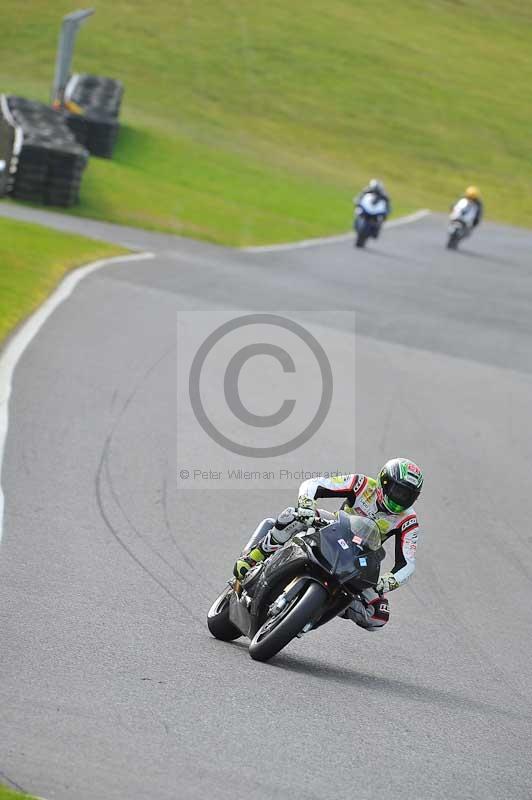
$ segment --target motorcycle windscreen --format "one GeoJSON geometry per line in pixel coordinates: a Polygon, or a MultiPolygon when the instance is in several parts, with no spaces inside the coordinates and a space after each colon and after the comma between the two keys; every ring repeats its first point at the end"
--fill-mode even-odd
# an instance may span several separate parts
{"type": "Polygon", "coordinates": [[[340,580],[352,574],[356,567],[354,546],[350,539],[350,529],[343,526],[338,523],[335,523],[323,529],[320,533],[320,549],[323,561],[325,561],[330,572],[334,574],[340,580]]]}
{"type": "Polygon", "coordinates": [[[382,542],[379,528],[376,522],[370,518],[357,515],[348,515],[349,524],[353,543],[361,548],[376,551],[381,548],[382,542]]]}
{"type": "Polygon", "coordinates": [[[323,528],[320,532],[319,543],[322,559],[328,565],[329,571],[337,577],[340,581],[344,580],[358,568],[357,557],[363,550],[364,536],[356,536],[357,541],[353,541],[354,537],[351,527],[349,515],[340,511],[338,521],[323,528]]]}
{"type": "Polygon", "coordinates": [[[320,549],[323,560],[327,562],[330,571],[341,581],[346,580],[349,576],[353,576],[361,567],[360,557],[362,553],[370,551],[372,554],[381,548],[381,539],[378,527],[373,520],[355,515],[348,515],[340,510],[338,522],[328,525],[320,531],[320,549]]]}

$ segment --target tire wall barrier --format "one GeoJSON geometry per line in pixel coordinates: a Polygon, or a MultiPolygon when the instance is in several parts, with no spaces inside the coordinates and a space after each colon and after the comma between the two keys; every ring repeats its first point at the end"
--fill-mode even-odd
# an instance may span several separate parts
{"type": "MultiPolygon", "coordinates": [[[[48,205],[71,206],[78,202],[82,175],[88,161],[88,152],[76,139],[66,124],[61,113],[41,103],[10,95],[2,95],[0,106],[0,130],[12,128],[13,146],[7,191],[14,198],[48,205]]],[[[0,133],[0,141],[4,141],[4,135],[0,133]]]]}
{"type": "Polygon", "coordinates": [[[64,111],[66,121],[76,138],[91,154],[111,159],[119,130],[119,114],[124,91],[122,82],[110,78],[85,74],[75,74],[70,78],[65,91],[65,106],[76,109],[64,111]]]}
{"type": "MultiPolygon", "coordinates": [[[[12,167],[17,131],[17,127],[10,114],[5,96],[0,94],[0,197],[7,195],[10,190],[12,182],[12,167]]],[[[20,139],[21,133],[20,131],[17,139],[20,139]]]]}

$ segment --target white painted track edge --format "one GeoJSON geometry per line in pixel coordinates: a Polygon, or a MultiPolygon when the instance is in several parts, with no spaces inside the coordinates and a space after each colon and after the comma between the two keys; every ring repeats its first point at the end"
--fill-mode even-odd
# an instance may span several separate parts
{"type": "Polygon", "coordinates": [[[0,544],[3,534],[4,502],[3,488],[1,484],[4,454],[9,422],[8,408],[14,372],[21,357],[28,346],[48,319],[62,302],[68,298],[79,283],[86,277],[96,271],[115,263],[142,260],[153,258],[154,254],[150,252],[142,252],[99,260],[78,268],[68,273],[54,291],[44,302],[11,337],[4,349],[0,354],[0,544]]]}
{"type": "MultiPolygon", "coordinates": [[[[348,241],[353,238],[353,231],[347,233],[334,236],[296,241],[296,242],[259,246],[253,246],[240,248],[242,252],[253,253],[263,253],[281,251],[327,245],[348,241]]],[[[396,227],[415,222],[431,214],[430,209],[421,209],[408,215],[391,220],[384,225],[386,229],[396,227]]]]}

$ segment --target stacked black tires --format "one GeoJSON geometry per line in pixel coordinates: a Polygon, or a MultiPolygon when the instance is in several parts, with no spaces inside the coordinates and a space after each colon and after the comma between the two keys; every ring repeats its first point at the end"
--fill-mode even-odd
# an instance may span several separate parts
{"type": "Polygon", "coordinates": [[[4,95],[0,95],[0,198],[6,195],[10,192],[13,178],[11,170],[15,145],[16,126],[9,120],[10,114],[8,108],[6,99],[4,95]]]}
{"type": "Polygon", "coordinates": [[[88,161],[88,151],[79,144],[65,123],[62,114],[43,104],[15,96],[4,96],[0,104],[0,128],[6,131],[12,129],[13,147],[8,171],[7,192],[18,199],[58,206],[70,206],[78,202],[82,175],[88,161]]]}
{"type": "Polygon", "coordinates": [[[69,127],[74,133],[78,141],[93,155],[108,158],[112,157],[119,129],[119,123],[118,119],[124,90],[123,84],[117,80],[105,77],[83,74],[77,74],[72,77],[67,85],[65,93],[65,102],[67,106],[74,104],[79,107],[80,113],[71,110],[64,113],[69,127]]]}
{"type": "Polygon", "coordinates": [[[110,78],[88,75],[75,75],[69,80],[62,108],[51,108],[41,103],[10,95],[0,95],[0,197],[7,194],[18,199],[58,206],[71,206],[78,202],[82,175],[88,161],[89,152],[97,156],[111,158],[119,129],[118,119],[124,90],[122,82],[110,78]]]}

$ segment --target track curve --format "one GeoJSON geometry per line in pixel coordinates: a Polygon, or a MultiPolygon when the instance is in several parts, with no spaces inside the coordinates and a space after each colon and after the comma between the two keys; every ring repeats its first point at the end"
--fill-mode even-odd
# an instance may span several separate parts
{"type": "MultiPolygon", "coordinates": [[[[218,798],[329,798],[526,798],[532,794],[530,773],[532,618],[529,601],[532,578],[532,537],[523,524],[522,503],[515,500],[531,464],[529,417],[532,382],[532,233],[486,223],[458,254],[444,251],[445,219],[435,215],[387,232],[366,251],[354,251],[349,242],[270,253],[245,253],[153,234],[100,227],[101,238],[129,240],[156,253],[155,261],[113,266],[87,278],[49,320],[21,358],[15,375],[2,480],[6,499],[4,539],[0,553],[0,609],[2,640],[0,675],[0,770],[27,790],[52,799],[218,798]],[[417,573],[410,585],[391,596],[392,616],[388,629],[370,636],[341,619],[293,644],[267,665],[250,661],[243,643],[224,644],[209,637],[205,614],[227,577],[233,560],[256,521],[293,501],[298,482],[279,493],[269,489],[219,492],[176,491],[176,311],[206,307],[254,310],[355,308],[357,317],[357,469],[375,472],[383,458],[406,451],[422,463],[428,479],[420,509],[424,530],[417,573]]],[[[329,443],[332,451],[341,446],[348,406],[329,443]]]]}

